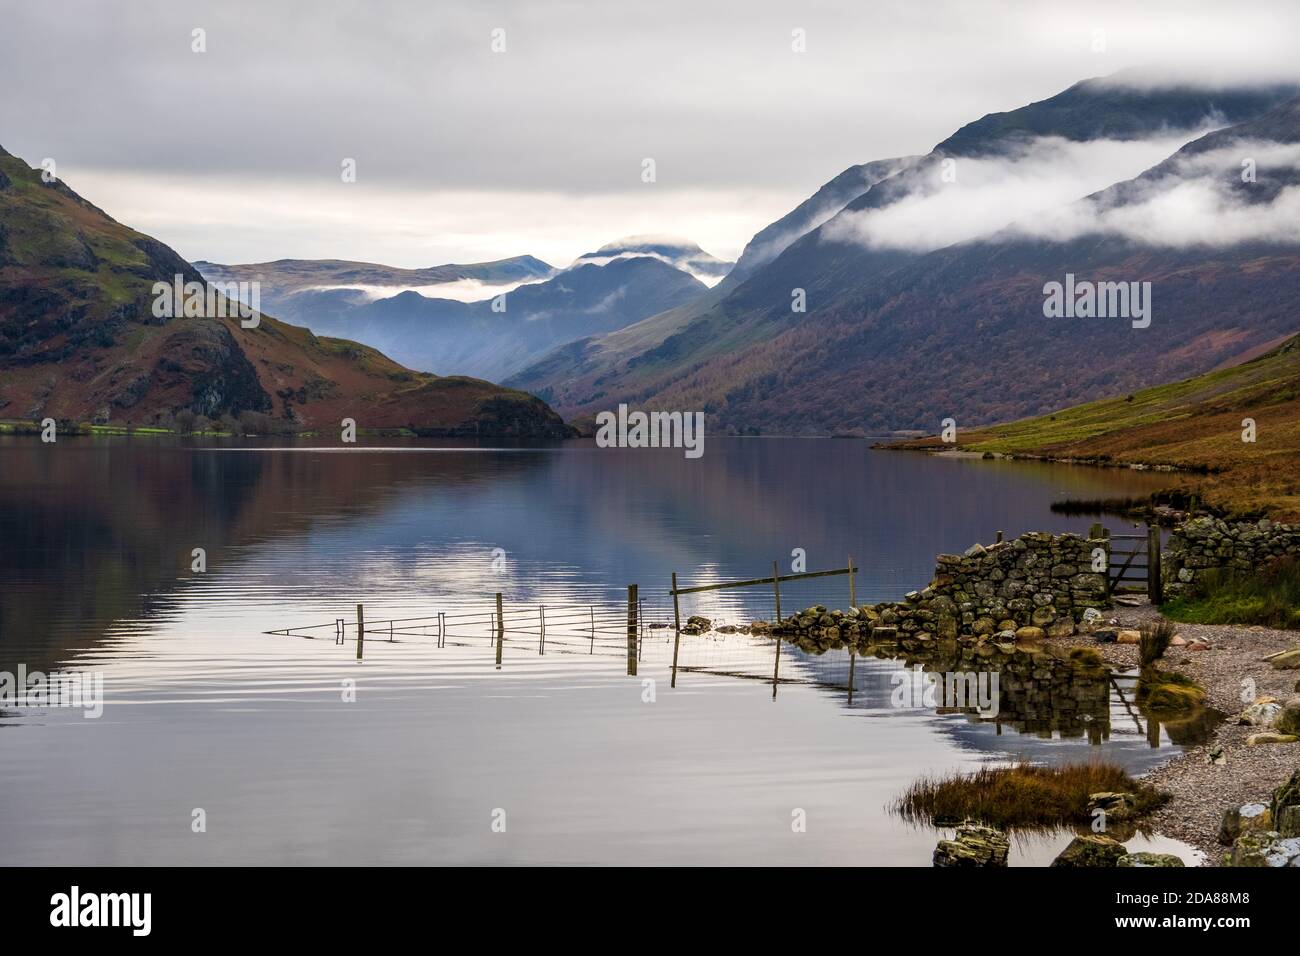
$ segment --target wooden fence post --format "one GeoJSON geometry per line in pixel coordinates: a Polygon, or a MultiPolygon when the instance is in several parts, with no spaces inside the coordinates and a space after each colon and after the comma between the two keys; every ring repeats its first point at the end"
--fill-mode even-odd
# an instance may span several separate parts
{"type": "Polygon", "coordinates": [[[670,687],[675,688],[678,664],[678,658],[681,630],[677,577],[676,572],[672,572],[672,585],[675,627],[675,632],[672,667],[672,673],[670,687]]]}
{"type": "Polygon", "coordinates": [[[356,659],[360,661],[363,657],[364,630],[363,605],[359,603],[357,606],[357,617],[358,635],[356,659]]]}
{"type": "Polygon", "coordinates": [[[848,689],[848,704],[852,705],[854,685],[854,668],[856,655],[854,646],[851,644],[849,648],[850,662],[849,666],[848,689]]]}
{"type": "Polygon", "coordinates": [[[1105,583],[1105,592],[1106,600],[1109,604],[1113,596],[1110,569],[1111,552],[1110,552],[1109,529],[1097,522],[1091,527],[1097,531],[1095,536],[1105,541],[1104,547],[1106,562],[1106,566],[1103,572],[1105,583]]]}
{"type": "Polygon", "coordinates": [[[545,640],[545,611],[544,606],[539,606],[539,655],[544,654],[545,640]]]}
{"type": "Polygon", "coordinates": [[[504,632],[504,625],[502,601],[502,592],[496,592],[496,667],[499,669],[502,663],[504,632]]]}
{"type": "Polygon", "coordinates": [[[777,561],[773,561],[773,582],[775,597],[775,602],[776,624],[779,628],[781,621],[781,608],[779,584],[779,569],[777,561]]]}
{"type": "Polygon", "coordinates": [[[848,557],[848,578],[850,602],[850,607],[856,607],[855,576],[855,570],[851,553],[848,557]]]}
{"type": "Polygon", "coordinates": [[[1147,529],[1148,567],[1147,571],[1148,585],[1148,598],[1153,605],[1158,605],[1162,599],[1161,534],[1158,524],[1149,524],[1147,529]]]}
{"type": "Polygon", "coordinates": [[[776,699],[779,677],[779,667],[781,644],[781,637],[779,631],[775,647],[773,682],[772,698],[776,699]]]}
{"type": "Polygon", "coordinates": [[[628,587],[627,620],[627,676],[637,676],[637,636],[638,604],[637,599],[638,585],[631,583],[628,587]]]}

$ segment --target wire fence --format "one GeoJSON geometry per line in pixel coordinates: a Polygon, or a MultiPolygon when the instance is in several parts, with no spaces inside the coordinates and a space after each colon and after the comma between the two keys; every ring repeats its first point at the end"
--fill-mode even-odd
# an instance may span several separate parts
{"type": "Polygon", "coordinates": [[[355,645],[358,659],[363,657],[366,643],[432,642],[436,647],[496,646],[498,665],[507,646],[535,648],[539,655],[551,653],[625,657],[629,662],[629,673],[635,673],[634,662],[641,658],[646,637],[657,631],[671,634],[671,616],[667,609],[648,607],[631,586],[628,602],[595,602],[564,604],[507,603],[499,593],[494,603],[410,617],[366,619],[363,605],[358,605],[355,617],[336,617],[333,621],[271,630],[266,634],[355,645]]]}
{"type": "Polygon", "coordinates": [[[268,634],[355,646],[357,659],[363,659],[366,642],[431,642],[438,648],[451,646],[495,648],[497,666],[501,665],[506,649],[534,648],[539,656],[551,653],[625,658],[629,675],[635,675],[648,644],[672,645],[672,682],[675,687],[678,669],[759,678],[767,660],[779,668],[780,640],[773,658],[766,631],[783,616],[820,603],[833,608],[848,607],[854,597],[854,569],[851,558],[848,568],[781,575],[775,564],[771,578],[678,585],[675,574],[660,603],[641,597],[638,585],[629,585],[627,600],[557,604],[508,602],[501,593],[485,604],[412,616],[366,619],[364,605],[357,604],[355,616],[337,617],[331,621],[271,630],[268,634]],[[752,641],[727,641],[736,633],[755,635],[752,641]],[[688,643],[685,660],[680,646],[684,636],[688,643]]]}

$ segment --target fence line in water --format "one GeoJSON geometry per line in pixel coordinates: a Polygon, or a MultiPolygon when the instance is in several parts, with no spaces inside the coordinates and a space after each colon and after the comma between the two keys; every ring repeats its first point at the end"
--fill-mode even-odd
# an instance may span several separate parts
{"type": "MultiPolygon", "coordinates": [[[[845,597],[855,604],[855,568],[851,555],[845,569],[781,574],[775,561],[771,577],[679,587],[675,572],[668,593],[673,609],[648,607],[635,584],[627,586],[627,602],[595,602],[560,604],[507,603],[501,591],[495,594],[495,603],[486,610],[440,611],[425,615],[366,621],[363,604],[357,604],[355,621],[340,616],[331,622],[270,630],[265,634],[317,640],[332,639],[337,646],[354,640],[357,660],[364,659],[365,640],[434,639],[441,648],[449,643],[470,647],[481,638],[495,645],[497,668],[501,667],[506,641],[519,638],[536,639],[538,652],[581,653],[584,645],[587,655],[618,653],[626,659],[628,675],[635,676],[650,631],[669,630],[673,640],[672,687],[676,685],[682,633],[681,596],[690,595],[694,604],[705,593],[772,587],[774,591],[773,621],[782,620],[780,589],[804,581],[840,576],[849,578],[845,597]]],[[[772,682],[774,696],[779,682],[781,641],[777,636],[772,682]]],[[[744,621],[741,629],[746,630],[751,621],[744,621]]]]}
{"type": "Polygon", "coordinates": [[[539,656],[550,650],[562,653],[581,653],[583,647],[588,655],[609,654],[612,641],[628,662],[628,675],[635,675],[647,630],[668,627],[666,615],[652,611],[648,615],[636,585],[629,585],[627,602],[595,602],[555,605],[505,602],[501,593],[495,594],[495,604],[486,610],[441,611],[413,617],[366,620],[364,604],[357,604],[355,621],[340,616],[331,622],[268,630],[266,634],[316,640],[332,639],[336,646],[355,641],[357,660],[363,659],[366,640],[396,642],[400,639],[433,639],[440,648],[450,643],[470,647],[480,638],[496,646],[496,663],[500,667],[506,640],[536,639],[539,656]]]}

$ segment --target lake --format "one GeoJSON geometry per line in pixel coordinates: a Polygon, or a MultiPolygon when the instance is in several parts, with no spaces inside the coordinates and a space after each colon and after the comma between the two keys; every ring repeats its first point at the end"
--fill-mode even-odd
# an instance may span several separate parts
{"type": "MultiPolygon", "coordinates": [[[[777,683],[773,642],[748,634],[683,636],[677,687],[670,688],[671,628],[670,577],[685,585],[763,576],[802,548],[809,571],[855,565],[858,602],[894,599],[930,581],[935,555],[1030,530],[1085,531],[1093,519],[1052,514],[1053,500],[1140,495],[1168,483],[1167,475],[1038,463],[952,459],[870,450],[868,441],[713,437],[697,461],[672,450],[596,448],[593,442],[504,448],[412,441],[379,447],[233,444],[214,439],[60,438],[56,445],[0,436],[0,668],[101,673],[105,708],[96,720],[73,708],[11,707],[0,712],[0,844],[5,864],[846,864],[927,866],[940,831],[907,824],[887,809],[916,776],[1022,758],[1057,762],[1102,754],[1139,773],[1171,757],[1179,745],[1112,692],[1085,726],[1063,721],[983,721],[930,708],[890,706],[899,661],[858,658],[849,702],[847,655],[782,649],[777,683]],[[626,585],[642,600],[638,677],[625,676],[626,585]],[[370,624],[362,663],[351,640],[335,644],[335,621],[354,623],[359,602],[370,624]],[[496,592],[504,594],[507,635],[498,669],[490,619],[496,592]],[[310,639],[265,632],[319,625],[310,639]],[[545,646],[532,622],[550,614],[545,646]],[[206,570],[193,572],[194,549],[203,549],[206,570]]],[[[771,586],[685,597],[681,611],[736,625],[774,614],[771,586]]],[[[783,608],[849,604],[844,576],[782,585],[783,608]]],[[[1013,864],[1046,864],[1070,836],[1052,833],[1013,844],[1013,864]]],[[[1186,847],[1155,835],[1129,844],[1192,856],[1186,847]]]]}

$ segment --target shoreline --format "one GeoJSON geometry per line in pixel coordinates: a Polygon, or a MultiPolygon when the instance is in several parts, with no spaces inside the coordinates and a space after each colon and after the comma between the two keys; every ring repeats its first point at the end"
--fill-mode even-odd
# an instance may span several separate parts
{"type": "Polygon", "coordinates": [[[1216,473],[1207,466],[1190,467],[1163,462],[1127,461],[1096,457],[1058,456],[1025,452],[995,452],[981,451],[959,444],[939,447],[932,445],[902,440],[895,443],[876,443],[869,447],[880,450],[918,452],[927,454],[933,457],[986,460],[1029,461],[1086,466],[1099,468],[1157,472],[1193,476],[1202,476],[1216,473]]]}
{"type": "MultiPolygon", "coordinates": [[[[1174,623],[1184,639],[1202,638],[1210,642],[1211,649],[1192,653],[1184,647],[1170,647],[1162,661],[1165,667],[1196,680],[1206,691],[1206,705],[1224,713],[1224,719],[1212,730],[1208,742],[1192,746],[1140,779],[1172,795],[1170,801],[1142,821],[1161,834],[1186,842],[1207,855],[1202,866],[1220,866],[1227,848],[1216,841],[1224,810],[1250,802],[1268,802],[1272,792],[1300,767],[1300,743],[1245,746],[1246,737],[1265,728],[1237,725],[1235,718],[1245,705],[1241,699],[1243,679],[1253,679],[1257,696],[1271,695],[1283,700],[1295,695],[1300,670],[1276,670],[1262,657],[1300,644],[1300,633],[1253,626],[1174,623]],[[1218,746],[1225,761],[1221,766],[1210,762],[1207,755],[1218,746]]],[[[1081,633],[1072,637],[1048,639],[1045,643],[1062,648],[1084,645],[1096,649],[1108,665],[1123,669],[1138,667],[1137,645],[1097,644],[1081,633]]],[[[1145,603],[1136,607],[1118,606],[1108,613],[1124,628],[1136,628],[1143,622],[1162,618],[1157,608],[1145,603]]]]}

